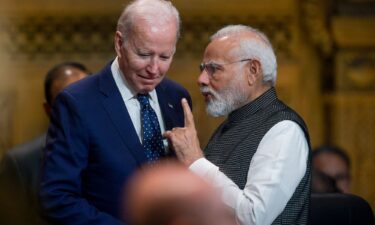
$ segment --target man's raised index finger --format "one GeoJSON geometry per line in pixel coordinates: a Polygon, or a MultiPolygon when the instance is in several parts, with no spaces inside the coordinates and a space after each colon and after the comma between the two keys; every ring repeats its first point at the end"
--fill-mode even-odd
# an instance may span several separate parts
{"type": "Polygon", "coordinates": [[[195,127],[192,111],[191,113],[191,110],[187,100],[184,97],[181,101],[184,113],[184,123],[185,127],[195,127]]]}

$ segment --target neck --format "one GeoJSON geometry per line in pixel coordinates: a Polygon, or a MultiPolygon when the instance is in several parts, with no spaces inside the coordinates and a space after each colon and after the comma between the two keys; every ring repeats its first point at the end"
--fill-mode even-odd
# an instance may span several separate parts
{"type": "Polygon", "coordinates": [[[270,84],[266,83],[267,84],[263,83],[262,84],[253,86],[251,92],[250,91],[248,101],[244,104],[242,105],[245,105],[253,101],[263,94],[271,88],[273,87],[270,84]]]}

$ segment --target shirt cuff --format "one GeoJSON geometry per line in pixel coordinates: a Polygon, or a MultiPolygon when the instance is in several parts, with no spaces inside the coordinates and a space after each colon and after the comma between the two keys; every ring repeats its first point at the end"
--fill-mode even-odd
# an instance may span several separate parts
{"type": "Polygon", "coordinates": [[[190,165],[189,168],[192,172],[202,177],[209,178],[210,178],[210,174],[214,173],[220,169],[215,165],[209,161],[205,158],[201,158],[197,160],[190,165]]]}

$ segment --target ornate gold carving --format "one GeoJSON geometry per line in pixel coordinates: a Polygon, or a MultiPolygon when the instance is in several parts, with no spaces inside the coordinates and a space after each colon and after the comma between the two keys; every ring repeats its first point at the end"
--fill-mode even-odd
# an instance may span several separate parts
{"type": "Polygon", "coordinates": [[[373,91],[375,88],[375,51],[371,51],[373,52],[363,50],[363,51],[355,50],[357,51],[343,51],[338,53],[336,59],[336,66],[337,70],[336,81],[336,86],[337,90],[343,91],[351,91],[355,90],[362,91],[373,91]]]}
{"type": "MultiPolygon", "coordinates": [[[[1,46],[10,57],[14,58],[25,56],[32,60],[39,57],[43,57],[49,59],[54,56],[62,55],[68,57],[75,55],[82,55],[90,57],[107,55],[114,54],[113,45],[113,36],[116,26],[117,18],[112,15],[103,15],[81,16],[79,15],[74,17],[60,16],[29,16],[21,18],[10,18],[0,24],[3,30],[4,40],[1,46]]],[[[291,18],[285,16],[279,17],[266,16],[262,18],[246,16],[224,15],[221,17],[208,15],[204,17],[183,18],[182,35],[177,47],[178,49],[177,54],[181,55],[190,54],[201,56],[211,34],[223,26],[229,24],[247,24],[260,29],[266,33],[270,38],[278,54],[284,57],[292,57],[290,46],[293,38],[290,25],[291,18]]]]}
{"type": "Polygon", "coordinates": [[[328,16],[328,6],[330,2],[329,0],[303,0],[302,3],[301,14],[301,18],[303,18],[303,27],[306,31],[310,40],[320,51],[324,56],[329,56],[332,52],[333,43],[332,39],[328,25],[329,25],[328,16]]]}
{"type": "Polygon", "coordinates": [[[293,37],[290,24],[291,20],[289,17],[270,17],[272,16],[259,17],[227,15],[222,17],[213,16],[199,17],[191,18],[183,21],[182,34],[182,38],[178,45],[178,54],[189,52],[201,55],[206,45],[209,41],[209,37],[220,28],[226,25],[233,24],[246,24],[259,29],[267,34],[271,41],[275,50],[278,54],[288,58],[292,57],[291,44],[293,37]]]}
{"type": "Polygon", "coordinates": [[[29,56],[31,60],[35,57],[45,57],[49,58],[54,55],[64,55],[68,56],[76,54],[82,54],[86,55],[95,54],[103,54],[113,52],[113,34],[115,29],[116,19],[112,16],[102,16],[99,15],[95,16],[60,17],[46,16],[41,17],[33,16],[22,18],[10,18],[2,24],[4,38],[3,45],[3,49],[13,58],[19,55],[24,55],[29,56]]]}

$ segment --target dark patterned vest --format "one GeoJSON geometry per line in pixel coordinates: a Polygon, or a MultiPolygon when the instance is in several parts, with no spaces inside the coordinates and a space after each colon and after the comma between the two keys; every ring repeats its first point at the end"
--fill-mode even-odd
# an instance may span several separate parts
{"type": "Polygon", "coordinates": [[[311,149],[307,127],[301,117],[295,112],[278,99],[274,88],[272,88],[250,103],[232,112],[224,122],[220,125],[211,138],[205,149],[205,155],[207,159],[219,167],[222,172],[238,185],[240,189],[244,189],[251,160],[265,134],[277,123],[284,120],[290,120],[296,122],[303,130],[309,146],[309,153],[306,173],[282,213],[274,220],[272,224],[299,224],[307,224],[308,220],[311,183],[311,149]]]}

